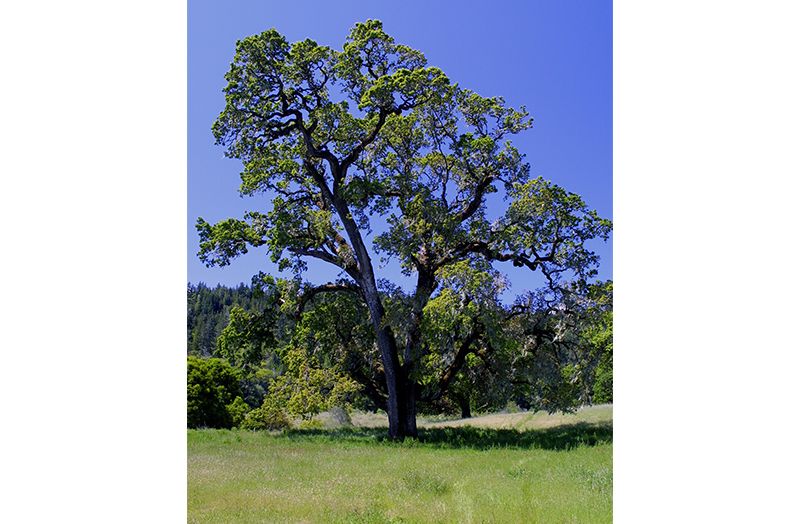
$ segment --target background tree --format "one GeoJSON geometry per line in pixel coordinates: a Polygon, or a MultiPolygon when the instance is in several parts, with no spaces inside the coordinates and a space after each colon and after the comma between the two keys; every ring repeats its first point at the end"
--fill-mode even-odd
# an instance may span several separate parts
{"type": "Polygon", "coordinates": [[[261,287],[241,284],[235,287],[229,287],[218,285],[212,288],[201,282],[195,285],[190,283],[187,287],[187,354],[202,356],[214,356],[218,338],[229,321],[232,309],[237,307],[247,312],[263,312],[270,307],[269,301],[272,298],[261,292],[261,287]]]}
{"type": "Polygon", "coordinates": [[[243,219],[228,219],[212,225],[198,218],[202,259],[209,265],[225,265],[252,246],[266,245],[280,269],[293,268],[299,280],[309,256],[340,268],[340,280],[317,286],[300,286],[299,311],[319,293],[351,293],[365,304],[380,355],[391,438],[416,436],[417,401],[438,398],[452,383],[473,347],[491,338],[492,313],[468,293],[455,288],[446,294],[439,286],[454,273],[474,274],[486,271],[496,262],[508,262],[543,274],[551,293],[560,297],[581,289],[596,273],[597,256],[585,246],[588,239],[608,236],[611,226],[574,195],[541,179],[529,179],[529,167],[508,138],[532,126],[526,110],[506,107],[501,97],[484,98],[451,82],[440,69],[428,66],[423,53],[395,42],[375,20],[355,25],[340,52],[308,40],[290,44],[274,29],[238,41],[225,88],[226,104],[213,129],[218,143],[226,146],[226,154],[243,162],[241,193],[248,196],[269,191],[273,196],[269,212],[249,211],[243,219]],[[458,319],[455,360],[450,362],[425,361],[440,348],[425,341],[426,309],[432,301],[454,301],[454,294],[467,304],[468,321],[458,319]],[[409,301],[393,312],[381,292],[371,251],[365,239],[374,232],[373,252],[398,260],[405,274],[417,276],[409,301]],[[503,214],[491,220],[486,211],[486,197],[502,189],[509,202],[503,214]],[[424,370],[439,365],[443,374],[429,384],[420,383],[424,370]],[[380,233],[373,228],[372,220],[381,221],[380,233]]]}
{"type": "Polygon", "coordinates": [[[589,345],[597,361],[592,388],[592,401],[596,403],[608,403],[613,402],[613,284],[610,280],[593,286],[591,290],[591,296],[594,305],[591,311],[591,321],[583,331],[583,335],[589,345]]]}

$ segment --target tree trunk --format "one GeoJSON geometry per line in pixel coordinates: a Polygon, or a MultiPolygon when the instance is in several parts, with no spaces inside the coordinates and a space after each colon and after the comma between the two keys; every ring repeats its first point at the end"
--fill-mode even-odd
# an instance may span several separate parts
{"type": "Polygon", "coordinates": [[[463,419],[467,418],[471,418],[471,411],[469,398],[465,396],[457,396],[457,400],[461,410],[461,418],[463,419]]]}
{"type": "MultiPolygon", "coordinates": [[[[394,440],[403,440],[406,435],[404,422],[408,416],[408,409],[405,408],[406,400],[403,394],[405,383],[405,376],[400,365],[397,343],[391,328],[384,324],[385,311],[381,302],[370,257],[357,226],[349,210],[346,202],[328,190],[324,180],[320,180],[320,186],[327,199],[332,202],[352,244],[359,266],[358,271],[351,275],[359,284],[365,300],[376,335],[376,341],[382,360],[387,389],[387,413],[389,421],[389,437],[394,440]]],[[[347,172],[338,171],[338,166],[332,165],[334,179],[343,179],[347,172]]]]}
{"type": "Polygon", "coordinates": [[[418,434],[416,422],[417,409],[416,404],[416,386],[413,381],[409,379],[405,371],[399,362],[396,343],[392,334],[386,327],[378,330],[377,342],[382,358],[388,395],[387,404],[387,413],[389,421],[389,437],[393,440],[402,440],[407,437],[417,438],[418,434]]]}
{"type": "Polygon", "coordinates": [[[402,389],[401,396],[403,400],[403,429],[405,436],[417,438],[418,434],[416,421],[417,409],[416,403],[417,397],[417,385],[415,381],[414,374],[417,362],[420,357],[421,329],[423,310],[436,286],[432,272],[418,266],[418,273],[417,288],[414,295],[412,311],[408,323],[409,331],[404,353],[404,362],[402,368],[402,389]]]}
{"type": "Polygon", "coordinates": [[[403,400],[403,426],[404,436],[408,437],[417,438],[418,434],[416,420],[417,413],[416,402],[416,385],[414,381],[406,376],[404,376],[402,396],[403,400]]]}
{"type": "Polygon", "coordinates": [[[406,429],[409,416],[416,417],[415,403],[408,407],[408,400],[406,375],[401,367],[395,338],[390,328],[384,325],[384,311],[376,289],[372,288],[364,294],[376,335],[376,340],[383,364],[387,390],[387,412],[389,423],[389,437],[393,440],[403,440],[407,435],[416,436],[415,420],[412,433],[407,433],[406,429]]]}
{"type": "Polygon", "coordinates": [[[387,412],[389,423],[389,437],[393,440],[401,440],[405,437],[403,420],[405,415],[404,400],[401,390],[403,379],[400,375],[400,367],[394,339],[386,328],[379,328],[377,334],[377,344],[381,354],[388,395],[387,402],[387,412]]]}
{"type": "MultiPolygon", "coordinates": [[[[385,311],[381,302],[370,257],[356,223],[353,219],[345,201],[328,191],[327,198],[332,202],[352,244],[360,269],[351,275],[359,284],[365,300],[376,335],[376,340],[383,364],[388,396],[387,403],[387,413],[389,421],[389,437],[394,440],[403,440],[406,436],[417,437],[416,420],[416,387],[407,379],[408,375],[400,364],[398,346],[391,328],[385,324],[385,311]]],[[[343,179],[347,171],[337,173],[333,165],[334,179],[343,179]]],[[[324,194],[328,187],[322,179],[320,186],[324,194]]]]}
{"type": "Polygon", "coordinates": [[[402,440],[407,437],[418,438],[416,419],[417,414],[416,399],[416,386],[413,381],[409,380],[398,360],[394,340],[388,338],[386,333],[378,339],[383,361],[388,395],[387,408],[389,423],[389,437],[393,440],[402,440]],[[388,346],[388,351],[384,351],[383,345],[388,346]]]}

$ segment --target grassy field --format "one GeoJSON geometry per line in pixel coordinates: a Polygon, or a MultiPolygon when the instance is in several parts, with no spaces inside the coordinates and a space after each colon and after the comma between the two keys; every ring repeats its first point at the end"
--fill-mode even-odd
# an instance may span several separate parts
{"type": "Polygon", "coordinates": [[[421,420],[420,441],[388,442],[378,415],[354,414],[355,427],[332,430],[295,430],[277,434],[262,432],[214,430],[190,430],[188,434],[188,470],[189,522],[343,522],[366,523],[401,522],[507,522],[554,523],[612,522],[612,449],[611,406],[595,406],[567,416],[538,413],[497,414],[465,420],[421,420]]]}

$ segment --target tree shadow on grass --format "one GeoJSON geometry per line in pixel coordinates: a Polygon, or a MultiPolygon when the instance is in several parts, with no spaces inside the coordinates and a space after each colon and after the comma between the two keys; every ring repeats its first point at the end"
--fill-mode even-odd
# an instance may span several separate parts
{"type": "MultiPolygon", "coordinates": [[[[499,448],[567,450],[582,446],[591,446],[613,442],[613,427],[611,422],[599,423],[588,423],[582,422],[562,425],[550,428],[525,430],[484,428],[468,426],[435,428],[419,428],[419,439],[408,439],[403,443],[397,445],[430,447],[451,449],[456,448],[466,448],[482,450],[499,448]]],[[[295,429],[284,432],[285,437],[294,440],[321,440],[337,442],[353,442],[398,444],[389,440],[387,428],[363,428],[351,427],[332,430],[318,429],[295,429]]]]}

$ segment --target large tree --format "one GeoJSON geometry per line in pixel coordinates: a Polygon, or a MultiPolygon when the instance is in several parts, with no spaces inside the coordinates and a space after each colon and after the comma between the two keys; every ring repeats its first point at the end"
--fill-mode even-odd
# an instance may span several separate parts
{"type": "Polygon", "coordinates": [[[597,257],[585,244],[590,239],[609,236],[611,224],[589,209],[580,198],[544,180],[529,178],[529,166],[508,138],[532,126],[526,109],[509,108],[500,97],[485,98],[450,81],[440,69],[428,66],[423,53],[395,42],[377,20],[355,25],[340,52],[307,39],[291,44],[274,29],[238,41],[225,88],[226,106],[212,128],[218,143],[225,146],[227,156],[243,161],[241,194],[250,196],[264,193],[272,199],[270,210],[249,212],[241,219],[227,219],[212,225],[199,218],[200,256],[208,265],[225,265],[252,246],[266,245],[281,269],[293,268],[299,280],[310,257],[338,267],[338,281],[300,287],[297,306],[300,311],[320,293],[349,293],[366,307],[381,361],[382,386],[392,439],[416,435],[417,400],[435,399],[452,384],[466,357],[488,343],[487,329],[498,310],[483,306],[497,301],[501,279],[495,263],[507,262],[543,274],[549,293],[562,297],[585,285],[596,273],[597,257]],[[415,277],[416,284],[404,307],[390,309],[393,288],[377,275],[374,255],[397,260],[405,274],[415,277]],[[506,201],[504,213],[488,217],[486,200],[499,191],[506,201]],[[455,348],[455,361],[435,361],[436,339],[455,348]],[[439,377],[421,385],[424,366],[439,377]]]}

